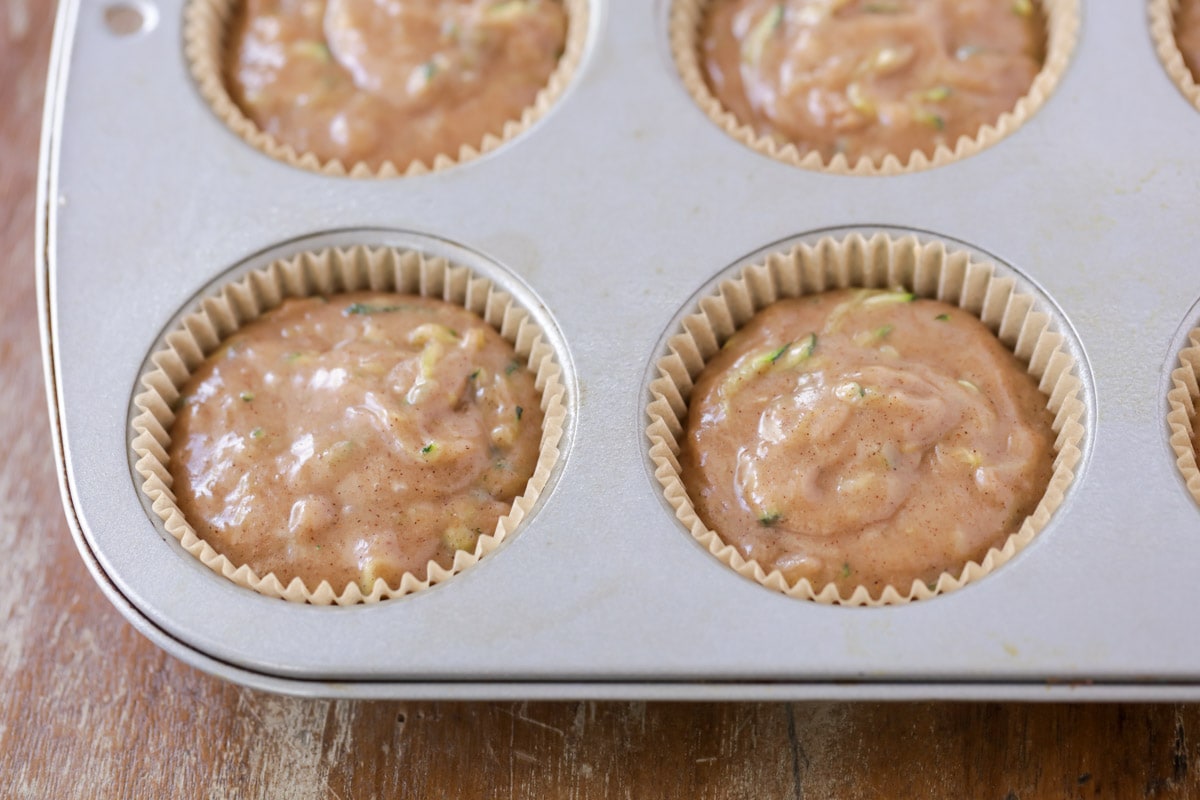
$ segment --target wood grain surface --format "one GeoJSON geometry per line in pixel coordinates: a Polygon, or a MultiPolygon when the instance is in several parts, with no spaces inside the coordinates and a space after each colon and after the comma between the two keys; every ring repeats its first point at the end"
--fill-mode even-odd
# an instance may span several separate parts
{"type": "Polygon", "coordinates": [[[0,0],[0,443],[0,698],[0,798],[387,798],[394,797],[743,798],[1043,798],[1200,796],[1200,709],[1196,706],[962,704],[745,704],[330,702],[277,697],[240,688],[188,668],[143,639],[110,607],[87,573],[69,536],[55,479],[39,356],[34,273],[36,157],[53,9],[46,0],[0,0]]]}

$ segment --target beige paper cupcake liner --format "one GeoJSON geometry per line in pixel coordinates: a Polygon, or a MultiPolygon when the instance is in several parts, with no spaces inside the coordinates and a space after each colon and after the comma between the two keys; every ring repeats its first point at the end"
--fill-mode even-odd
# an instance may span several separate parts
{"type": "Polygon", "coordinates": [[[223,79],[223,66],[229,31],[239,0],[190,0],[184,12],[184,45],[191,72],[201,94],[221,120],[247,143],[269,156],[294,166],[324,174],[360,178],[410,176],[439,171],[473,160],[525,132],[543,117],[562,95],[573,77],[582,58],[588,30],[588,0],[563,0],[568,16],[568,27],[563,54],[549,80],[519,118],[505,121],[498,134],[487,134],[481,143],[463,143],[456,153],[439,154],[428,164],[418,159],[405,165],[386,162],[374,169],[362,162],[347,165],[336,159],[324,161],[312,153],[299,151],[264,131],[245,115],[229,94],[223,79]]]}
{"type": "Polygon", "coordinates": [[[995,144],[1015,131],[1042,107],[1061,79],[1077,40],[1079,24],[1079,0],[1040,0],[1047,23],[1046,54],[1043,65],[1026,94],[994,123],[983,125],[974,137],[961,136],[952,148],[944,144],[938,146],[931,157],[920,151],[913,151],[906,160],[889,153],[879,164],[865,156],[852,165],[842,153],[825,162],[818,152],[801,153],[793,143],[782,144],[769,136],[762,136],[723,107],[705,82],[699,56],[699,35],[704,16],[712,0],[673,0],[670,14],[669,31],[671,50],[685,87],[706,115],[732,138],[758,152],[790,165],[837,174],[854,175],[893,175],[915,172],[941,166],[975,154],[995,144]]]}
{"type": "Polygon", "coordinates": [[[165,346],[151,356],[152,368],[140,379],[144,390],[133,399],[138,412],[132,422],[132,448],[137,457],[135,468],[144,479],[142,488],[168,532],[192,555],[233,582],[269,596],[321,605],[370,603],[419,591],[459,573],[495,549],[522,522],[545,488],[558,458],[566,414],[562,369],[538,322],[508,294],[466,268],[411,251],[360,247],[309,252],[275,262],[222,287],[216,294],[206,297],[165,338],[165,346]],[[527,486],[491,534],[480,536],[473,552],[457,551],[450,569],[429,561],[425,580],[407,572],[394,588],[379,578],[366,596],[353,581],[340,592],[326,581],[311,589],[298,576],[285,586],[273,573],[261,577],[247,565],[236,565],[197,535],[176,504],[168,462],[170,435],[181,387],[221,341],[287,298],[334,294],[362,290],[423,295],[462,305],[497,329],[534,373],[544,415],[539,458],[527,486]]]}
{"type": "Polygon", "coordinates": [[[693,537],[715,557],[745,577],[790,596],[828,604],[869,605],[900,604],[955,590],[994,571],[1026,546],[1045,526],[1062,502],[1082,455],[1085,411],[1082,380],[1063,334],[1055,330],[1033,296],[1017,292],[1015,279],[997,274],[993,264],[972,261],[966,252],[949,250],[942,242],[921,243],[914,235],[896,239],[880,232],[868,239],[856,232],[841,240],[825,237],[814,245],[800,244],[786,252],[773,253],[762,263],[747,267],[699,300],[697,311],[684,318],[679,331],[668,339],[667,353],[654,364],[660,376],[651,382],[647,432],[655,475],[676,515],[693,537]],[[814,588],[806,578],[790,585],[779,571],[766,572],[760,564],[743,556],[700,520],[682,482],[678,457],[687,416],[688,399],[698,373],[724,342],[756,313],[777,300],[845,287],[898,288],[956,305],[979,317],[1027,366],[1048,399],[1056,435],[1054,469],[1043,498],[1034,511],[1000,548],[992,548],[981,563],[968,562],[958,574],[942,573],[933,589],[916,579],[910,587],[888,585],[876,599],[861,585],[848,597],[842,597],[834,584],[814,588]]]}
{"type": "Polygon", "coordinates": [[[1195,108],[1200,109],[1200,86],[1185,63],[1175,37],[1175,17],[1179,8],[1179,0],[1150,0],[1149,7],[1150,31],[1157,53],[1169,76],[1182,93],[1195,108]]]}
{"type": "Polygon", "coordinates": [[[1180,352],[1179,365],[1171,374],[1172,387],[1168,393],[1169,410],[1167,419],[1170,430],[1170,444],[1176,456],[1176,462],[1188,490],[1196,502],[1200,504],[1200,466],[1197,462],[1196,445],[1197,411],[1200,401],[1200,327],[1189,332],[1188,345],[1180,352]]]}

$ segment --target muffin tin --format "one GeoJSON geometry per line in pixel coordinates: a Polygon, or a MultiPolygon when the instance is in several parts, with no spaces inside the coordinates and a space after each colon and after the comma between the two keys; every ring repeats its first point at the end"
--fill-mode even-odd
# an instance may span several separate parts
{"type": "Polygon", "coordinates": [[[41,164],[37,265],[48,392],[65,509],[81,554],[107,596],[141,633],[186,662],[242,684],[293,694],[349,697],[742,699],[839,698],[1200,699],[1200,645],[1175,622],[1200,602],[1200,507],[1187,491],[1168,442],[1167,393],[1188,333],[1200,324],[1200,272],[1192,262],[1198,170],[1189,154],[1200,120],[1156,56],[1144,3],[1092,3],[1083,8],[1078,43],[1058,87],[1029,122],[985,151],[943,167],[890,177],[842,177],[781,164],[733,141],[693,103],[676,71],[668,43],[669,0],[591,0],[588,39],[576,77],[544,118],[518,138],[467,164],[426,175],[377,180],[331,177],[298,169],[260,154],[222,124],[198,93],[182,50],[183,1],[124,0],[142,14],[142,29],[119,36],[104,23],[110,2],[63,0],[51,63],[41,164]],[[709,286],[788,243],[845,227],[942,241],[1000,267],[1040,298],[1075,358],[1084,402],[1082,456],[1063,502],[1034,541],[995,572],[953,593],[899,606],[848,608],[796,600],[747,580],[712,557],[674,517],[652,472],[646,428],[653,364],[709,286]],[[176,318],[233,275],[298,251],[353,244],[390,245],[443,256],[481,272],[515,296],[550,331],[566,384],[567,419],[551,483],[516,532],[482,562],[427,590],[369,606],[319,607],[264,597],[226,581],[184,551],[149,508],[132,465],[130,421],[145,360],[176,318]]]}

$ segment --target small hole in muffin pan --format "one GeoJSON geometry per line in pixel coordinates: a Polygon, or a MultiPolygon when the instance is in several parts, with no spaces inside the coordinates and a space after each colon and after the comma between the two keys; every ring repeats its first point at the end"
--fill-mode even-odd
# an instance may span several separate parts
{"type": "Polygon", "coordinates": [[[152,31],[157,26],[158,16],[158,11],[156,7],[146,2],[123,2],[110,4],[104,8],[103,15],[104,23],[109,32],[118,37],[128,37],[152,31]]]}
{"type": "Polygon", "coordinates": [[[802,599],[849,605],[885,605],[925,599],[960,588],[1001,568],[1027,546],[1046,536],[1075,492],[1087,465],[1092,439],[1090,429],[1095,416],[1095,391],[1091,370],[1079,338],[1063,311],[1035,281],[999,258],[963,242],[926,231],[885,226],[854,226],[819,230],[775,242],[734,262],[701,287],[673,318],[658,343],[642,385],[647,418],[645,461],[648,476],[670,513],[683,524],[683,530],[724,565],[766,587],[802,599]],[[1053,475],[1039,505],[1001,546],[992,548],[979,563],[970,562],[959,572],[944,572],[936,583],[886,587],[877,597],[860,585],[852,596],[841,596],[832,584],[824,587],[789,583],[779,572],[766,570],[726,543],[700,519],[680,479],[679,453],[691,391],[698,373],[736,330],[774,301],[842,288],[896,289],[957,306],[979,318],[1028,369],[1049,401],[1055,438],[1053,475]]]}
{"type": "Polygon", "coordinates": [[[220,275],[185,303],[161,331],[144,359],[129,404],[129,467],[141,504],[161,535],[193,567],[208,565],[212,579],[229,580],[270,596],[318,604],[351,605],[410,594],[442,582],[483,558],[524,527],[554,489],[573,441],[578,392],[574,366],[560,328],[534,292],[508,269],[482,254],[446,240],[412,232],[375,229],[332,231],[295,239],[256,253],[220,275]],[[289,297],[324,296],[361,291],[412,292],[462,305],[484,319],[515,347],[519,358],[534,372],[545,416],[537,466],[527,486],[493,533],[482,534],[473,551],[458,550],[452,567],[431,567],[426,579],[407,573],[396,587],[377,581],[370,592],[355,587],[306,586],[297,578],[285,586],[272,575],[248,574],[195,536],[175,504],[165,454],[182,384],[195,367],[240,326],[289,297]]]}

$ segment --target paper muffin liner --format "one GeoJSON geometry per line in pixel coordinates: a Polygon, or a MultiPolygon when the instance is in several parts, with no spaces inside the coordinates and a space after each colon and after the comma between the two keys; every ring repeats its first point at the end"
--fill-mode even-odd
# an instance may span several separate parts
{"type": "Polygon", "coordinates": [[[1194,107],[1200,110],[1200,86],[1185,63],[1175,37],[1175,18],[1179,8],[1179,0],[1150,0],[1149,7],[1150,30],[1156,51],[1167,73],[1181,92],[1194,107]]]}
{"type": "Polygon", "coordinates": [[[953,147],[940,143],[931,157],[917,149],[904,160],[896,154],[888,154],[878,163],[863,155],[852,165],[844,154],[837,154],[827,162],[815,151],[802,154],[793,143],[781,143],[769,136],[760,136],[751,125],[742,122],[715,97],[705,81],[699,55],[699,38],[703,21],[712,0],[673,0],[670,12],[669,29],[670,45],[676,65],[686,89],[705,114],[727,134],[745,146],[779,161],[804,168],[845,175],[892,175],[910,173],[941,166],[973,155],[995,144],[1015,131],[1043,106],[1061,79],[1077,41],[1079,25],[1079,0],[1039,0],[1047,23],[1045,61],[1026,94],[994,123],[983,125],[974,137],[962,136],[953,147]]]}
{"type": "Polygon", "coordinates": [[[375,169],[363,162],[344,164],[339,159],[323,160],[313,153],[299,151],[259,128],[232,99],[223,79],[223,63],[231,26],[239,0],[190,0],[184,11],[184,48],[191,72],[201,94],[221,120],[243,140],[263,153],[288,164],[322,174],[360,178],[410,176],[443,170],[480,157],[523,133],[539,121],[559,99],[572,79],[582,58],[588,30],[588,0],[562,0],[569,20],[563,52],[554,71],[531,105],[524,109],[519,118],[504,121],[498,133],[488,133],[481,142],[463,143],[455,153],[439,154],[428,164],[421,160],[399,165],[387,160],[375,169]]]}
{"type": "Polygon", "coordinates": [[[507,293],[488,280],[443,259],[391,248],[358,246],[307,252],[272,263],[220,288],[215,294],[206,297],[165,336],[165,345],[150,357],[151,368],[140,378],[143,390],[134,399],[131,447],[137,458],[135,468],[145,481],[141,486],[166,529],[194,557],[233,582],[266,595],[296,602],[349,605],[403,596],[448,579],[493,551],[526,517],[546,487],[557,459],[566,416],[565,387],[559,362],[539,323],[507,293]],[[514,500],[511,510],[499,519],[493,532],[479,537],[473,552],[458,550],[449,569],[430,560],[424,580],[407,572],[395,587],[378,578],[368,595],[353,581],[339,591],[326,580],[311,588],[298,576],[285,585],[273,572],[260,577],[249,565],[233,563],[198,536],[175,502],[168,453],[176,404],[186,381],[224,339],[290,297],[325,296],[362,290],[411,294],[444,300],[472,311],[497,330],[534,374],[544,416],[538,461],[523,493],[514,500]]]}
{"type": "Polygon", "coordinates": [[[1169,409],[1167,419],[1170,430],[1170,444],[1176,456],[1176,462],[1188,490],[1196,502],[1200,504],[1200,466],[1197,461],[1197,409],[1200,403],[1200,328],[1195,328],[1188,334],[1188,343],[1179,354],[1179,366],[1171,372],[1171,388],[1168,393],[1169,409]]]}
{"type": "Polygon", "coordinates": [[[840,240],[827,236],[813,245],[803,244],[769,255],[764,261],[742,269],[699,300],[696,311],[683,318],[679,330],[667,339],[666,353],[654,363],[659,377],[651,381],[647,433],[654,473],[675,516],[710,554],[743,576],[789,596],[829,604],[878,606],[905,603],[952,591],[993,572],[1028,545],[1046,525],[1063,500],[1082,456],[1086,406],[1082,394],[1084,385],[1066,339],[1033,295],[1018,292],[1015,278],[998,274],[994,264],[977,261],[939,241],[922,242],[912,235],[896,238],[880,232],[868,238],[855,232],[840,240]],[[1056,437],[1052,476],[1036,509],[1000,547],[993,547],[981,562],[968,561],[958,573],[943,572],[932,589],[918,579],[909,587],[889,585],[874,599],[864,585],[843,598],[834,584],[814,588],[807,578],[791,585],[777,569],[768,573],[758,562],[746,559],[699,518],[682,482],[679,455],[686,424],[689,397],[699,373],[724,342],[755,314],[777,300],[848,287],[901,289],[956,305],[980,318],[1028,369],[1047,398],[1056,437]]]}

